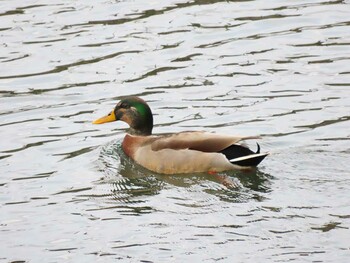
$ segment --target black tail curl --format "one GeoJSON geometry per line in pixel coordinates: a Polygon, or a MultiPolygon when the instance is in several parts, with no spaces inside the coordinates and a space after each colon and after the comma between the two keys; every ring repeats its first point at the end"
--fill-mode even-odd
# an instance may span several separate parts
{"type": "Polygon", "coordinates": [[[244,146],[237,144],[233,144],[230,146],[221,151],[219,152],[223,154],[224,154],[229,161],[233,164],[241,166],[256,166],[269,154],[267,153],[261,154],[260,151],[260,146],[257,142],[257,152],[255,152],[255,153],[248,148],[244,146]]]}

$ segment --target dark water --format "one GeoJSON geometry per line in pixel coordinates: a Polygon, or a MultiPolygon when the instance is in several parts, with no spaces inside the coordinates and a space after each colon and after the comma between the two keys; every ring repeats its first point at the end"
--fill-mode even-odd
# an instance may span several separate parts
{"type": "Polygon", "coordinates": [[[190,262],[350,262],[350,243],[350,132],[350,1],[344,1],[169,1],[34,1],[0,0],[0,139],[0,262],[11,262],[190,262]],[[90,121],[109,111],[123,95],[138,95],[148,101],[155,115],[155,133],[191,130],[204,130],[230,134],[262,135],[261,148],[272,153],[259,167],[255,173],[245,174],[234,172],[226,173],[238,186],[229,190],[218,179],[206,174],[179,176],[156,175],[130,162],[121,151],[120,145],[126,125],[121,123],[93,126],[90,121]]]}

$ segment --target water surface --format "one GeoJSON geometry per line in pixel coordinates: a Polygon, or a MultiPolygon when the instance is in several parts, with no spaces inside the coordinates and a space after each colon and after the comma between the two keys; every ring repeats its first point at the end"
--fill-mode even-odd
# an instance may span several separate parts
{"type": "Polygon", "coordinates": [[[162,262],[288,262],[348,262],[350,255],[350,176],[349,172],[350,68],[350,1],[206,1],[202,0],[176,1],[33,1],[1,0],[0,95],[0,262],[7,262],[162,262]],[[126,124],[114,123],[98,126],[91,125],[92,120],[108,112],[124,95],[137,95],[148,101],[154,113],[156,133],[202,130],[231,134],[262,135],[261,148],[272,153],[254,173],[229,172],[221,175],[230,177],[237,187],[227,188],[215,177],[205,174],[178,176],[157,175],[138,166],[125,157],[120,147],[126,124]]]}

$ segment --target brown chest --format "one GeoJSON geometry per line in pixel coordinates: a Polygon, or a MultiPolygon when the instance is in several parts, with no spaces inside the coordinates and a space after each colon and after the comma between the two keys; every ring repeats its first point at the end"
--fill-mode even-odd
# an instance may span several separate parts
{"type": "Polygon", "coordinates": [[[134,159],[135,156],[135,152],[147,142],[150,138],[149,138],[142,136],[135,136],[127,134],[124,138],[122,144],[122,148],[126,155],[133,159],[134,159]]]}
{"type": "Polygon", "coordinates": [[[122,148],[125,154],[130,157],[132,158],[133,157],[134,149],[134,145],[135,143],[133,141],[131,136],[127,135],[126,135],[123,140],[122,144],[122,148]]]}

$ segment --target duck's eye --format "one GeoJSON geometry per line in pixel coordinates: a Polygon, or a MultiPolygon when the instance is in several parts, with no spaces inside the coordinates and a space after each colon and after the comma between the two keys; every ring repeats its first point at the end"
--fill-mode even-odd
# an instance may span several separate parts
{"type": "Polygon", "coordinates": [[[124,102],[123,101],[120,105],[120,108],[129,108],[130,107],[128,103],[124,102]]]}

